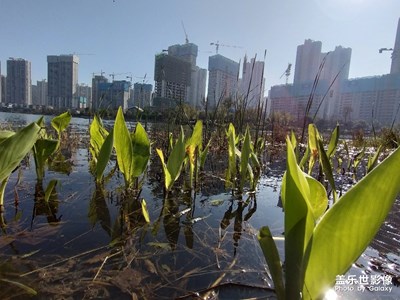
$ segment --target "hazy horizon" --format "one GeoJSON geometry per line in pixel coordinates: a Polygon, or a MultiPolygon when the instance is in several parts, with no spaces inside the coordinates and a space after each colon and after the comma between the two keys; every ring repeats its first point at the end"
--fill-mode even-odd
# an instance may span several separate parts
{"type": "MultiPolygon", "coordinates": [[[[352,56],[350,66],[350,78],[388,74],[391,65],[390,52],[378,53],[379,48],[393,48],[400,11],[400,0],[347,0],[267,1],[257,0],[249,2],[220,0],[216,1],[205,0],[200,2],[177,0],[159,3],[153,0],[136,3],[129,0],[72,0],[67,2],[44,0],[31,1],[21,0],[0,0],[0,18],[3,22],[0,31],[3,45],[0,49],[1,73],[6,75],[6,60],[10,57],[23,58],[32,62],[32,84],[41,79],[47,79],[47,55],[76,54],[80,57],[79,72],[79,82],[91,85],[92,74],[104,71],[106,76],[112,73],[133,73],[133,82],[141,82],[144,74],[148,83],[154,84],[154,56],[172,44],[185,44],[184,24],[188,39],[199,47],[197,65],[207,69],[209,56],[215,54],[215,47],[209,44],[217,42],[235,47],[220,47],[218,53],[236,61],[242,61],[245,54],[250,58],[256,55],[258,60],[263,60],[265,48],[267,52],[265,63],[266,93],[272,85],[285,84],[285,77],[280,78],[289,63],[295,64],[297,46],[309,39],[321,41],[323,53],[334,50],[335,46],[352,47],[352,56]]],[[[115,76],[115,80],[127,79],[125,75],[115,76]]],[[[293,70],[288,82],[293,81],[293,70]]]]}

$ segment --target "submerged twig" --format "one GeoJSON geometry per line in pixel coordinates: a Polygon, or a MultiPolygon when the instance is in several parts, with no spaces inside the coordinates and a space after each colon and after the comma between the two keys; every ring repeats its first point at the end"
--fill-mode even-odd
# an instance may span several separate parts
{"type": "Polygon", "coordinates": [[[40,271],[51,267],[65,262],[71,259],[74,259],[91,253],[105,248],[109,247],[107,244],[106,246],[102,246],[94,249],[89,250],[71,257],[63,259],[63,260],[56,262],[40,268],[33,270],[23,274],[19,275],[19,277],[24,277],[28,275],[36,273],[40,271]]]}
{"type": "Polygon", "coordinates": [[[111,258],[121,253],[123,251],[121,250],[111,255],[105,257],[105,258],[93,279],[92,282],[96,280],[96,279],[100,273],[103,267],[109,258],[111,258]]]}

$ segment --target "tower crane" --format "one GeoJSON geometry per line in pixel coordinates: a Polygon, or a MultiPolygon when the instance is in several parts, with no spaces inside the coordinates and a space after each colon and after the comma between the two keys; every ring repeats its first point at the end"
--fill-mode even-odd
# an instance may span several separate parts
{"type": "Polygon", "coordinates": [[[284,72],[280,77],[281,79],[285,74],[286,78],[286,84],[288,84],[288,79],[291,73],[291,69],[292,65],[291,63],[288,63],[288,67],[287,68],[284,72]]]}
{"type": "Polygon", "coordinates": [[[218,54],[219,47],[221,46],[225,47],[238,48],[242,48],[241,46],[229,45],[224,44],[220,44],[218,40],[217,42],[211,42],[210,45],[215,45],[216,47],[216,54],[218,54]]]}
{"type": "Polygon", "coordinates": [[[112,78],[112,81],[114,81],[114,77],[117,76],[121,75],[132,74],[131,72],[126,72],[122,73],[112,73],[108,75],[112,78]]]}
{"type": "Polygon", "coordinates": [[[185,28],[183,21],[181,19],[181,24],[183,28],[185,36],[185,43],[188,44],[189,42],[188,36],[186,31],[185,28]]]}
{"type": "Polygon", "coordinates": [[[393,51],[393,48],[380,48],[379,51],[379,53],[382,53],[384,51],[393,51]]]}

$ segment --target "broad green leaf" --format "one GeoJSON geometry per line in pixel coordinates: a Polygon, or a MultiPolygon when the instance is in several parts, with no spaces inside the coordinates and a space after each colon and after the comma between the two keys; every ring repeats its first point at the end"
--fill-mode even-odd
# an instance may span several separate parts
{"type": "Polygon", "coordinates": [[[60,137],[61,132],[65,130],[68,126],[70,122],[72,117],[69,111],[63,113],[58,116],[54,117],[51,122],[51,124],[58,134],[60,137]]]}
{"type": "Polygon", "coordinates": [[[113,147],[113,139],[114,131],[111,131],[109,135],[107,137],[102,145],[102,146],[98,155],[98,160],[96,166],[95,172],[96,176],[96,180],[99,182],[101,179],[103,175],[105,169],[108,163],[109,162],[113,147]]]}
{"type": "Polygon", "coordinates": [[[47,203],[49,201],[50,197],[53,192],[54,189],[58,182],[58,180],[54,179],[50,181],[45,191],[45,194],[44,199],[47,203]]]}
{"type": "Polygon", "coordinates": [[[21,161],[32,148],[35,143],[37,139],[40,128],[36,123],[32,123],[13,135],[3,140],[0,144],[0,181],[2,181],[9,176],[14,169],[18,166],[21,161]]]}
{"type": "Polygon", "coordinates": [[[114,129],[114,145],[116,152],[118,165],[120,169],[124,176],[126,186],[130,186],[132,184],[133,168],[132,163],[133,151],[133,147],[130,135],[124,119],[123,112],[121,107],[119,107],[115,122],[114,129]]]}
{"type": "Polygon", "coordinates": [[[275,243],[271,233],[269,227],[262,227],[257,237],[259,242],[265,258],[271,274],[278,300],[285,300],[285,289],[283,279],[283,272],[281,263],[278,251],[275,243]]]}
{"type": "Polygon", "coordinates": [[[45,139],[38,139],[34,145],[33,150],[36,169],[37,179],[42,180],[44,176],[44,171],[45,165],[48,160],[49,157],[56,151],[58,146],[58,142],[57,140],[45,139]]]}
{"type": "Polygon", "coordinates": [[[163,169],[164,177],[164,182],[166,190],[168,190],[169,191],[172,186],[174,182],[172,179],[166,164],[165,163],[164,157],[163,153],[161,149],[156,149],[156,151],[160,158],[163,169]]]}
{"type": "Polygon", "coordinates": [[[306,247],[312,235],[314,224],[316,219],[313,213],[312,206],[309,201],[312,195],[308,181],[310,180],[315,181],[314,179],[307,179],[306,174],[302,172],[297,163],[293,148],[289,138],[287,138],[287,169],[285,177],[285,181],[284,194],[282,194],[282,200],[284,204],[285,216],[284,215],[285,233],[285,263],[286,269],[285,273],[286,291],[286,295],[287,299],[298,299],[301,293],[304,272],[301,268],[306,247]]]}
{"type": "Polygon", "coordinates": [[[328,200],[326,191],[323,185],[318,181],[312,177],[304,173],[304,175],[306,178],[307,182],[309,186],[310,194],[308,198],[308,201],[310,205],[310,207],[313,213],[314,220],[315,224],[318,220],[324,213],[327,209],[328,204],[328,200]]]}
{"type": "Polygon", "coordinates": [[[103,127],[101,119],[99,118],[97,114],[95,114],[94,118],[90,126],[89,133],[90,131],[90,150],[93,158],[97,161],[98,156],[103,145],[105,139],[108,135],[109,134],[107,130],[103,127]]]}
{"type": "Polygon", "coordinates": [[[185,146],[192,145],[195,147],[199,147],[201,148],[202,143],[203,125],[201,120],[198,120],[195,125],[194,129],[193,130],[192,136],[187,140],[186,144],[187,145],[185,146]]]}
{"type": "Polygon", "coordinates": [[[147,166],[150,156],[150,142],[147,135],[146,131],[140,123],[137,123],[135,131],[133,135],[132,142],[132,169],[133,167],[132,174],[133,177],[139,177],[143,173],[147,166]]]}
{"type": "Polygon", "coordinates": [[[6,130],[2,130],[1,132],[0,130],[0,143],[7,138],[15,134],[15,132],[6,130]]]}
{"type": "Polygon", "coordinates": [[[305,281],[303,293],[313,299],[319,298],[326,289],[334,284],[336,275],[344,274],[364,251],[373,238],[389,212],[400,190],[400,178],[398,170],[400,169],[400,149],[398,149],[354,186],[332,206],[322,218],[315,228],[312,241],[309,245],[309,258],[305,265],[305,281]]]}
{"type": "Polygon", "coordinates": [[[141,205],[143,217],[144,217],[146,222],[149,223],[150,223],[150,218],[149,213],[147,207],[147,203],[146,205],[145,199],[142,199],[141,201],[141,205]]]}
{"type": "Polygon", "coordinates": [[[339,139],[339,124],[337,124],[337,125],[333,131],[332,133],[328,147],[327,154],[327,158],[328,156],[329,160],[336,151],[339,139]]]}
{"type": "Polygon", "coordinates": [[[183,129],[181,126],[181,131],[179,136],[169,156],[167,163],[167,167],[169,172],[171,176],[172,181],[175,182],[178,178],[180,174],[182,166],[182,164],[185,158],[186,153],[185,149],[184,136],[183,129]]]}

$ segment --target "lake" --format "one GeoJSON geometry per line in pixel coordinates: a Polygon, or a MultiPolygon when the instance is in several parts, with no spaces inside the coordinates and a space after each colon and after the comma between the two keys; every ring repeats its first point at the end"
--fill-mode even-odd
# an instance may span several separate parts
{"type": "MultiPolygon", "coordinates": [[[[245,195],[241,201],[224,188],[224,183],[218,178],[203,173],[205,183],[196,194],[175,190],[172,196],[164,200],[160,171],[152,170],[151,163],[139,198],[146,201],[150,216],[150,223],[145,222],[140,212],[137,199],[125,199],[123,189],[124,177],[117,173],[103,186],[97,186],[89,170],[88,129],[89,119],[71,118],[70,133],[74,138],[74,143],[46,173],[42,187],[37,185],[33,158],[13,173],[6,188],[4,218],[7,225],[0,235],[0,277],[32,288],[38,292],[37,299],[93,299],[111,298],[126,299],[196,299],[200,295],[209,299],[241,299],[253,297],[260,299],[274,298],[272,281],[267,272],[265,260],[256,237],[259,228],[268,224],[274,236],[283,237],[283,211],[278,205],[280,188],[283,171],[279,163],[270,165],[261,178],[255,195],[245,195]],[[56,192],[46,204],[40,198],[51,179],[57,179],[56,192]]],[[[400,202],[398,198],[392,211],[373,242],[343,278],[352,283],[344,284],[338,282],[334,289],[342,299],[400,299],[399,279],[400,275],[400,237],[398,229],[400,222],[400,202]],[[363,278],[369,281],[368,289],[361,290],[363,285],[354,283],[353,278],[363,278]],[[391,276],[391,284],[383,284],[383,276],[391,276]]],[[[0,126],[4,128],[26,125],[38,119],[38,115],[4,113],[0,112],[0,126]]],[[[13,284],[0,281],[0,299],[25,298],[24,289],[13,284]]],[[[277,244],[282,259],[284,251],[282,238],[277,244]]],[[[52,117],[45,117],[47,123],[52,117]]]]}

